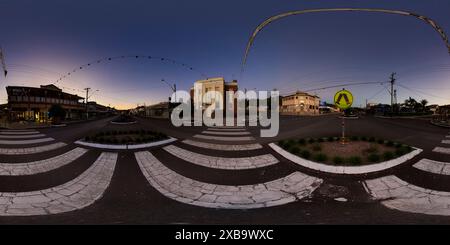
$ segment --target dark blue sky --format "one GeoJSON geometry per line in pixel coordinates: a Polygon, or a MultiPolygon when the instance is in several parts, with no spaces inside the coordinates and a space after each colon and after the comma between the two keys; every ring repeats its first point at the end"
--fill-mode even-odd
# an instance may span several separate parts
{"type": "MultiPolygon", "coordinates": [[[[398,100],[402,101],[409,96],[419,99],[426,98],[431,103],[450,104],[450,58],[440,37],[431,27],[413,18],[392,15],[364,13],[331,13],[309,14],[287,18],[268,26],[257,38],[249,57],[245,73],[240,78],[240,67],[246,43],[253,29],[267,17],[286,11],[313,8],[344,7],[365,7],[407,10],[425,15],[437,21],[448,34],[450,30],[450,1],[434,0],[421,1],[405,0],[349,1],[327,0],[308,1],[294,0],[262,0],[254,1],[232,0],[223,1],[203,0],[178,1],[170,0],[147,1],[141,0],[118,1],[114,0],[78,1],[50,0],[0,0],[0,44],[4,50],[9,71],[8,79],[0,79],[3,85],[28,85],[33,86],[54,82],[61,74],[69,72],[80,65],[104,57],[126,55],[149,55],[167,57],[186,63],[211,77],[224,76],[226,80],[239,79],[239,88],[278,89],[283,93],[351,82],[369,82],[386,81],[391,72],[398,72],[398,82],[405,87],[398,87],[398,100]]],[[[67,91],[82,94],[79,90],[88,87],[101,90],[91,98],[102,103],[114,105],[121,108],[132,107],[139,103],[151,104],[167,99],[170,89],[160,79],[177,83],[179,89],[189,89],[195,80],[201,78],[199,74],[183,67],[156,60],[126,59],[112,61],[90,67],[74,74],[59,84],[67,91]]],[[[388,102],[388,92],[380,85],[371,85],[348,87],[356,97],[356,105],[364,104],[367,98],[370,102],[388,102]]],[[[317,91],[321,98],[329,102],[336,89],[317,91]]],[[[5,101],[5,91],[1,91],[0,98],[5,101]]]]}

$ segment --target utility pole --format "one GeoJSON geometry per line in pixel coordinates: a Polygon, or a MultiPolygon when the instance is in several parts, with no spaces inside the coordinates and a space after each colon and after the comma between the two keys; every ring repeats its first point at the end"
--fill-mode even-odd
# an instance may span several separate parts
{"type": "Polygon", "coordinates": [[[393,104],[394,98],[394,84],[396,80],[395,76],[396,74],[395,72],[391,74],[390,79],[391,88],[390,92],[391,98],[391,112],[394,112],[393,104]]]}
{"type": "Polygon", "coordinates": [[[86,96],[85,103],[86,109],[85,107],[86,113],[86,120],[88,120],[88,102],[89,94],[89,90],[91,90],[91,88],[87,88],[83,89],[86,90],[86,96]]]}

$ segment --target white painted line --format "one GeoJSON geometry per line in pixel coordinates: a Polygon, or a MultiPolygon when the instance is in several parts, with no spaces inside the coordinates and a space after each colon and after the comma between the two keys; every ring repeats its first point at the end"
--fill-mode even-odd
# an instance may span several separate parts
{"type": "Polygon", "coordinates": [[[362,174],[376,172],[388,169],[399,165],[414,157],[422,152],[422,150],[417,148],[411,152],[404,155],[395,159],[379,163],[367,165],[359,166],[332,166],[328,165],[307,160],[299,157],[291,153],[286,151],[274,143],[270,143],[269,146],[275,151],[287,159],[306,168],[307,168],[323,172],[338,174],[362,174]]]}
{"type": "Polygon", "coordinates": [[[198,138],[210,140],[221,141],[250,141],[254,140],[254,138],[250,136],[238,137],[229,137],[213,136],[198,134],[193,136],[194,138],[198,138]]]}
{"type": "Polygon", "coordinates": [[[450,144],[450,140],[442,140],[441,143],[446,144],[450,144]]]}
{"type": "Polygon", "coordinates": [[[210,128],[223,129],[243,129],[246,127],[240,126],[215,126],[210,128]]]}
{"type": "Polygon", "coordinates": [[[243,169],[251,169],[263,167],[268,166],[275,164],[279,162],[274,156],[270,154],[260,155],[249,157],[232,158],[211,156],[197,153],[186,150],[178,147],[174,145],[170,145],[163,148],[165,150],[176,157],[194,164],[210,168],[238,170],[243,169]]]}
{"type": "Polygon", "coordinates": [[[212,131],[225,131],[223,132],[232,131],[244,131],[247,129],[243,128],[207,128],[207,130],[212,131]]]}
{"type": "Polygon", "coordinates": [[[229,136],[235,136],[246,135],[250,135],[250,132],[228,132],[212,131],[203,131],[202,134],[220,135],[229,136]]]}
{"type": "Polygon", "coordinates": [[[2,131],[1,130],[0,135],[24,135],[33,134],[37,134],[40,132],[36,131],[22,131],[18,132],[10,131],[2,131]]]}
{"type": "Polygon", "coordinates": [[[42,146],[23,148],[0,148],[0,155],[19,155],[32,154],[44,152],[49,151],[60,148],[64,146],[66,146],[66,144],[62,142],[59,142],[51,144],[42,146]]]}
{"type": "Polygon", "coordinates": [[[18,130],[14,129],[9,129],[11,130],[0,130],[0,133],[7,132],[36,132],[36,130],[34,129],[21,129],[23,130],[16,129],[18,130]]]}
{"type": "Polygon", "coordinates": [[[82,148],[76,148],[72,150],[61,155],[56,156],[52,158],[37,161],[21,163],[0,163],[0,176],[15,176],[32,175],[36,174],[50,171],[58,168],[68,164],[74,161],[83,155],[88,151],[82,148]]]}
{"type": "Polygon", "coordinates": [[[173,171],[165,166],[149,152],[135,152],[135,157],[144,176],[151,185],[162,194],[167,197],[176,201],[192,205],[210,208],[233,209],[248,209],[275,206],[286,204],[308,197],[322,183],[321,179],[309,176],[299,172],[295,172],[285,177],[272,181],[264,183],[252,185],[239,185],[235,186],[227,185],[218,185],[197,181],[183,176],[173,171]]]}
{"type": "Polygon", "coordinates": [[[152,147],[167,144],[175,141],[178,139],[171,137],[168,138],[170,139],[142,144],[128,145],[115,145],[103,144],[86,142],[82,140],[79,140],[75,142],[77,144],[90,147],[104,149],[116,150],[137,149],[149,148],[152,147]]]}
{"type": "Polygon", "coordinates": [[[112,178],[117,160],[118,153],[102,153],[92,166],[76,178],[64,184],[51,188],[43,190],[27,192],[0,192],[0,216],[21,216],[44,215],[55,214],[79,210],[92,204],[97,200],[101,198],[108,187],[112,178]]]}
{"type": "Polygon", "coordinates": [[[427,159],[421,159],[421,160],[413,165],[415,168],[428,172],[436,174],[445,175],[450,175],[450,163],[446,162],[435,161],[427,159]]]}
{"type": "Polygon", "coordinates": [[[433,152],[436,152],[446,154],[450,154],[450,148],[440,147],[435,147],[433,150],[433,152]]]}
{"type": "Polygon", "coordinates": [[[251,144],[229,145],[223,144],[216,144],[203,142],[192,140],[187,139],[181,142],[183,142],[183,143],[194,146],[208,149],[226,151],[243,151],[261,149],[263,148],[262,145],[258,144],[259,143],[251,144]]]}
{"type": "Polygon", "coordinates": [[[0,139],[20,139],[35,138],[44,137],[47,135],[43,134],[31,134],[27,135],[0,135],[0,139]]]}
{"type": "Polygon", "coordinates": [[[49,138],[34,139],[28,140],[0,140],[0,144],[5,145],[24,145],[31,144],[42,143],[47,142],[54,141],[54,139],[49,137],[49,138]]]}
{"type": "Polygon", "coordinates": [[[450,192],[437,191],[416,186],[408,183],[393,175],[370,180],[364,181],[366,191],[377,200],[380,200],[383,205],[389,208],[406,212],[417,213],[432,215],[441,215],[450,216],[450,210],[449,206],[450,202],[450,192]]]}

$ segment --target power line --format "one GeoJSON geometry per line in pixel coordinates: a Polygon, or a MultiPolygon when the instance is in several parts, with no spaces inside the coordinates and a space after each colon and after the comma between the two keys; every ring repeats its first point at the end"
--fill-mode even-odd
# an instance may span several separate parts
{"type": "Polygon", "coordinates": [[[110,61],[118,59],[127,59],[132,58],[139,59],[158,60],[162,62],[169,63],[181,66],[186,68],[189,70],[198,72],[201,76],[206,78],[207,77],[204,73],[200,72],[191,66],[185,63],[174,60],[169,58],[153,56],[145,55],[124,55],[122,56],[106,57],[98,59],[85,64],[79,66],[75,68],[70,72],[68,72],[57,79],[54,83],[55,84],[65,79],[70,76],[74,73],[83,69],[91,66],[97,64],[102,63],[106,61],[110,61]]]}

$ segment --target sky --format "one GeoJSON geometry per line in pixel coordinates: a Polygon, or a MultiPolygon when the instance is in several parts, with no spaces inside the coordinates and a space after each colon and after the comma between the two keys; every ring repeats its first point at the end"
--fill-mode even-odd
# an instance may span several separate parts
{"type": "MultiPolygon", "coordinates": [[[[346,12],[340,13],[316,13],[289,17],[269,25],[258,35],[250,52],[245,70],[241,74],[241,64],[247,42],[255,27],[270,16],[287,11],[317,8],[348,7],[381,8],[404,10],[418,13],[434,19],[450,35],[450,1],[434,0],[378,0],[374,1],[306,0],[262,0],[254,1],[232,0],[192,0],[188,1],[164,0],[76,0],[0,0],[0,41],[9,75],[0,79],[1,86],[13,85],[36,86],[54,83],[65,91],[84,96],[83,88],[90,87],[94,91],[90,100],[123,109],[166,101],[172,89],[160,79],[176,84],[178,89],[188,90],[196,80],[206,77],[224,77],[227,81],[238,79],[239,88],[265,90],[278,89],[283,95],[300,90],[310,90],[340,84],[362,82],[387,82],[392,72],[396,72],[398,101],[402,102],[410,96],[418,100],[427,99],[430,104],[450,104],[450,57],[442,40],[432,27],[414,18],[384,14],[346,12]],[[133,57],[95,63],[100,58],[129,56],[133,57]],[[92,65],[74,73],[70,72],[91,61],[92,65]],[[134,58],[135,55],[166,58],[134,58]],[[72,74],[57,82],[59,78],[68,72],[72,74]]],[[[378,103],[390,103],[390,97],[386,85],[375,84],[346,86],[354,95],[354,105],[361,106],[367,102],[378,103]]],[[[310,91],[320,96],[322,101],[332,102],[332,97],[339,88],[310,91]]],[[[6,103],[6,90],[0,90],[0,103],[6,103]]]]}

